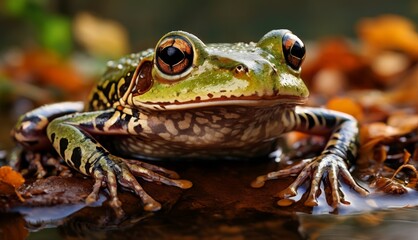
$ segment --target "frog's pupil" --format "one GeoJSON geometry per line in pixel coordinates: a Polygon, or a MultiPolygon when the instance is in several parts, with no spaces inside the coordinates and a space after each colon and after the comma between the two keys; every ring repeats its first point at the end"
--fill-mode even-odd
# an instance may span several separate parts
{"type": "Polygon", "coordinates": [[[305,51],[306,51],[303,43],[299,38],[291,33],[287,33],[283,36],[282,43],[282,48],[285,59],[287,64],[293,69],[297,71],[299,70],[305,56],[305,51]]]}
{"type": "Polygon", "coordinates": [[[305,54],[305,49],[302,43],[298,41],[296,41],[293,46],[291,50],[291,54],[294,56],[301,58],[303,58],[305,54]]]}
{"type": "Polygon", "coordinates": [[[159,44],[156,50],[155,62],[158,69],[163,73],[172,76],[183,76],[182,74],[190,70],[193,63],[193,46],[188,40],[181,36],[174,35],[164,38],[159,44]]]}
{"type": "Polygon", "coordinates": [[[175,47],[171,46],[164,48],[161,52],[160,58],[166,63],[171,66],[172,66],[182,61],[185,57],[184,53],[182,51],[175,47]]]}

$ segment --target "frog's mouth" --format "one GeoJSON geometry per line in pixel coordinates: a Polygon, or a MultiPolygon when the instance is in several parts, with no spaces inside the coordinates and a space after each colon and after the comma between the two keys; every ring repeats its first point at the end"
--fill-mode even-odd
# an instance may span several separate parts
{"type": "Polygon", "coordinates": [[[176,100],[172,102],[148,102],[134,101],[134,105],[141,107],[146,108],[153,110],[180,110],[200,108],[206,107],[227,106],[269,107],[281,105],[299,105],[303,104],[307,101],[307,97],[301,97],[289,95],[267,96],[260,97],[260,96],[255,95],[253,96],[231,97],[222,96],[222,97],[202,100],[198,97],[194,100],[184,102],[180,102],[176,100]]]}

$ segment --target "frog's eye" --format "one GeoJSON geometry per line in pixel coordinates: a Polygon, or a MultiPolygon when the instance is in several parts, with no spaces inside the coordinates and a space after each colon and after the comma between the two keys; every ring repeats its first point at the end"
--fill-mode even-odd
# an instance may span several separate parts
{"type": "Polygon", "coordinates": [[[192,44],[185,38],[181,36],[168,36],[160,42],[156,49],[156,64],[159,70],[163,73],[171,76],[176,75],[181,75],[192,67],[194,54],[192,44]]]}
{"type": "Polygon", "coordinates": [[[297,71],[298,71],[305,57],[305,47],[302,41],[295,35],[289,32],[284,35],[282,39],[282,43],[283,53],[287,64],[293,69],[297,71]]]}

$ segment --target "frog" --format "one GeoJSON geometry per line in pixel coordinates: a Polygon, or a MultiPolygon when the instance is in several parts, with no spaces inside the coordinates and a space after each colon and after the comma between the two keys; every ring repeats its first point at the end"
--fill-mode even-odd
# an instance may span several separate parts
{"type": "Polygon", "coordinates": [[[86,102],[65,102],[49,104],[33,110],[21,116],[12,131],[12,138],[27,151],[36,152],[52,147],[63,161],[71,168],[94,179],[93,189],[86,199],[87,204],[97,201],[101,189],[108,188],[109,203],[119,217],[124,214],[118,195],[118,186],[130,191],[140,199],[145,211],[158,211],[162,205],[143,189],[137,178],[184,189],[192,188],[192,182],[180,178],[176,172],[158,166],[158,161],[173,162],[186,159],[193,161],[256,159],[267,156],[278,148],[278,140],[285,132],[298,131],[315,135],[329,136],[328,142],[318,156],[302,160],[291,166],[260,176],[252,183],[252,187],[260,187],[268,180],[292,176],[297,176],[291,184],[279,193],[280,198],[294,197],[301,185],[308,183],[306,206],[317,206],[321,183],[325,182],[331,193],[330,205],[334,208],[347,203],[340,185],[341,180],[360,195],[366,196],[369,192],[353,178],[349,169],[354,166],[359,146],[358,139],[359,132],[358,123],[352,116],[327,109],[304,106],[309,96],[309,91],[300,75],[306,52],[305,44],[287,28],[269,31],[258,42],[220,43],[206,44],[193,34],[183,31],[173,31],[166,34],[158,41],[155,47],[108,62],[107,69],[91,92],[86,102]]]}

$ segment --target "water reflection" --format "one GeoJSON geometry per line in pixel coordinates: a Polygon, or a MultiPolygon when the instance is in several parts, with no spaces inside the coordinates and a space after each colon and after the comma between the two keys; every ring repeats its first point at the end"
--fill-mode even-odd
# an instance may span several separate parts
{"type": "MultiPolygon", "coordinates": [[[[252,210],[241,211],[238,215],[231,214],[227,211],[205,210],[182,210],[174,209],[170,211],[154,213],[130,212],[128,217],[119,221],[115,219],[111,209],[107,207],[101,206],[83,208],[79,205],[50,208],[46,212],[45,208],[17,209],[25,214],[20,221],[14,214],[15,222],[20,222],[24,224],[8,224],[3,220],[0,227],[9,234],[6,239],[25,239],[24,229],[29,229],[31,238],[58,236],[67,239],[106,239],[121,238],[160,239],[281,239],[392,239],[396,237],[411,237],[418,233],[418,208],[405,206],[418,205],[418,197],[416,192],[411,192],[401,196],[390,196],[373,193],[368,198],[361,198],[352,192],[346,197],[351,201],[351,205],[341,207],[337,214],[327,214],[328,207],[317,207],[312,210],[313,214],[299,212],[283,211],[279,214],[252,210]]],[[[326,201],[322,196],[319,201],[326,201]]],[[[231,209],[232,213],[237,209],[231,209]]]]}
{"type": "Polygon", "coordinates": [[[191,212],[149,215],[132,217],[119,224],[111,223],[104,215],[100,218],[91,219],[85,216],[74,216],[65,220],[63,224],[54,229],[44,229],[30,235],[47,237],[53,234],[59,234],[60,238],[70,239],[131,239],[135,238],[146,239],[303,239],[394,239],[398,237],[410,238],[418,233],[418,208],[400,208],[396,209],[379,210],[354,214],[342,215],[327,214],[315,215],[300,213],[280,216],[262,213],[253,213],[233,220],[217,214],[210,214],[199,212],[191,212]]]}
{"type": "Polygon", "coordinates": [[[418,208],[400,208],[396,209],[380,210],[358,214],[342,215],[320,215],[298,214],[299,225],[299,231],[303,237],[311,239],[415,239],[418,233],[418,208]]]}

